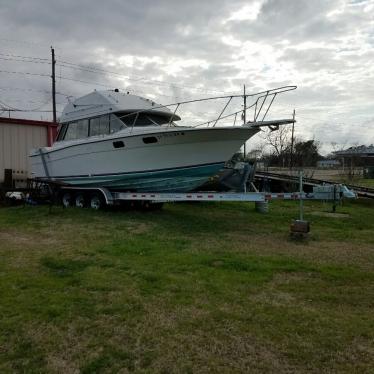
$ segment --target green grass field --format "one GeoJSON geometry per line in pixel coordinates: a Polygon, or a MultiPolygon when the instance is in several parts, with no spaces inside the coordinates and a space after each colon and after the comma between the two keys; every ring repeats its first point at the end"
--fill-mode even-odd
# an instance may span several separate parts
{"type": "Polygon", "coordinates": [[[362,179],[354,180],[353,182],[358,185],[361,186],[372,188],[374,188],[374,179],[368,179],[360,178],[362,179]]]}
{"type": "Polygon", "coordinates": [[[331,205],[315,202],[305,203],[305,218],[311,222],[311,235],[305,242],[291,240],[288,233],[290,221],[298,216],[297,202],[271,202],[269,215],[254,212],[254,203],[167,204],[162,211],[145,213],[133,211],[96,211],[54,207],[50,213],[47,207],[13,207],[0,209],[0,373],[112,373],[121,372],[170,373],[215,372],[244,373],[372,373],[374,369],[374,200],[356,200],[339,207],[337,215],[328,215],[331,205]]]}
{"type": "Polygon", "coordinates": [[[361,176],[357,176],[349,178],[346,174],[345,176],[337,174],[337,175],[333,176],[329,176],[331,177],[325,179],[333,180],[340,183],[349,185],[353,185],[371,188],[374,188],[374,179],[370,179],[364,178],[361,176]]]}

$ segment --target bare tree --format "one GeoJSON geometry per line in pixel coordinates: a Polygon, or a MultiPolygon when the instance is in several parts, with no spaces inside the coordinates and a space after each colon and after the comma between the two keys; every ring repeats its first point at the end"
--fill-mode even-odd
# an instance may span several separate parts
{"type": "Polygon", "coordinates": [[[333,151],[332,153],[334,154],[335,152],[344,150],[345,149],[347,144],[347,140],[343,143],[339,144],[336,142],[332,142],[330,143],[333,151]]]}
{"type": "MultiPolygon", "coordinates": [[[[281,126],[278,130],[272,131],[267,132],[263,137],[266,143],[266,145],[270,147],[270,153],[278,158],[284,156],[286,149],[290,147],[291,141],[291,133],[292,129],[288,126],[281,126]]],[[[282,166],[285,167],[285,160],[283,157],[282,162],[282,166]]]]}
{"type": "Polygon", "coordinates": [[[268,145],[272,148],[273,152],[276,156],[280,156],[290,144],[291,136],[291,128],[286,126],[279,127],[279,130],[274,131],[270,131],[265,135],[265,139],[268,145]]]}

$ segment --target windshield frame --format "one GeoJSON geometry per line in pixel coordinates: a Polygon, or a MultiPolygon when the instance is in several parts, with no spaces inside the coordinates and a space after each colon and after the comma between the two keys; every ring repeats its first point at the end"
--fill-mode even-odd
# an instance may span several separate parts
{"type": "Polygon", "coordinates": [[[113,113],[123,124],[126,128],[141,127],[150,127],[155,126],[160,127],[164,125],[173,126],[175,127],[177,125],[171,120],[172,116],[164,115],[157,113],[153,113],[146,111],[148,112],[141,112],[119,113],[113,113]],[[132,121],[132,116],[134,118],[132,121]]]}

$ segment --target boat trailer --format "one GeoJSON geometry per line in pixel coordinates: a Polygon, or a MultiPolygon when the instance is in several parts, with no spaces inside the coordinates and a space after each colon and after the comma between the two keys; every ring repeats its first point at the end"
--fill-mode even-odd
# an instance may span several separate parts
{"type": "Polygon", "coordinates": [[[106,207],[123,205],[128,204],[141,208],[149,209],[161,207],[165,202],[205,202],[209,201],[220,202],[255,202],[257,206],[266,205],[269,201],[278,200],[286,200],[301,201],[316,200],[329,201],[333,202],[334,206],[344,198],[357,198],[356,193],[349,189],[344,185],[336,185],[330,184],[314,186],[312,192],[304,192],[303,187],[302,176],[300,179],[300,187],[298,192],[283,193],[261,192],[219,192],[215,191],[193,192],[132,192],[116,191],[110,190],[104,187],[77,187],[50,180],[42,179],[28,179],[28,188],[8,191],[7,195],[11,198],[19,200],[23,200],[26,204],[31,204],[48,203],[52,206],[62,204],[65,208],[73,206],[80,207],[89,207],[93,209],[100,209],[106,207]]]}
{"type": "Polygon", "coordinates": [[[319,200],[339,202],[344,198],[356,198],[355,194],[343,185],[326,185],[313,187],[313,191],[308,193],[303,192],[281,193],[257,192],[190,192],[186,193],[162,192],[158,193],[150,192],[129,192],[111,191],[105,188],[90,188],[67,186],[61,187],[60,194],[60,200],[65,207],[73,206],[82,207],[88,206],[94,209],[99,209],[105,206],[114,206],[132,202],[151,207],[153,203],[155,207],[167,202],[205,202],[209,201],[232,202],[245,202],[266,203],[273,200],[319,200]]]}

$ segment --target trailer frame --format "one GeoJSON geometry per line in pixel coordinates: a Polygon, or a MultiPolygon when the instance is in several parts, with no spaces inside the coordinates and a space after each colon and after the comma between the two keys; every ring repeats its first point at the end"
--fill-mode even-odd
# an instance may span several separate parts
{"type": "Polygon", "coordinates": [[[288,200],[299,201],[318,200],[331,201],[335,204],[345,198],[357,198],[357,194],[343,185],[330,184],[314,186],[312,192],[303,192],[302,188],[296,192],[285,193],[263,192],[227,192],[207,191],[185,192],[148,192],[114,191],[104,187],[78,187],[62,183],[57,181],[38,178],[28,179],[26,188],[7,189],[1,190],[3,197],[9,192],[19,192],[23,194],[25,202],[33,204],[49,202],[51,206],[62,203],[64,207],[74,206],[81,207],[90,207],[94,209],[98,209],[108,206],[116,206],[125,203],[129,203],[139,207],[160,207],[163,203],[170,202],[244,202],[267,203],[274,200],[288,200]]]}
{"type": "MultiPolygon", "coordinates": [[[[84,194],[94,196],[100,193],[106,206],[113,206],[121,204],[123,202],[147,202],[153,204],[169,202],[205,202],[209,201],[230,202],[248,202],[263,203],[275,200],[314,200],[339,201],[344,198],[356,198],[355,194],[342,185],[327,185],[323,186],[317,186],[313,188],[313,192],[306,193],[304,192],[278,193],[264,192],[218,192],[214,191],[208,192],[136,192],[111,191],[104,187],[85,187],[61,186],[60,194],[63,196],[65,192],[77,195],[84,194]]],[[[93,208],[97,209],[102,207],[89,205],[93,208]]],[[[77,203],[76,206],[83,206],[77,203]]],[[[68,206],[68,204],[63,205],[68,206]]]]}

